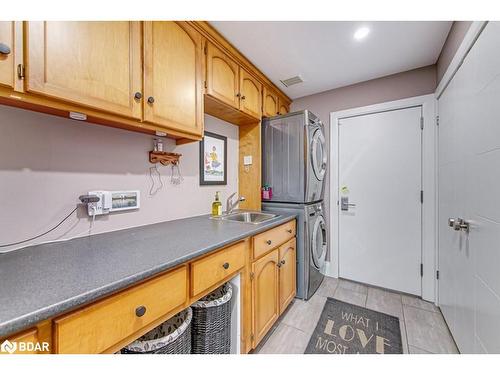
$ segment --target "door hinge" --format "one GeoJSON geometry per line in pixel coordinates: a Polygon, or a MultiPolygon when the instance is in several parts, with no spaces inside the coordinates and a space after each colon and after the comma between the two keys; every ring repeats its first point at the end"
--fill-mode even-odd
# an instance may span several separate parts
{"type": "Polygon", "coordinates": [[[205,79],[204,84],[204,88],[207,89],[207,82],[205,79]]]}
{"type": "Polygon", "coordinates": [[[439,279],[440,273],[438,269],[436,272],[436,279],[440,280],[439,279]]]}
{"type": "Polygon", "coordinates": [[[17,69],[17,74],[19,79],[24,79],[25,77],[25,66],[22,64],[18,64],[17,69]]]}
{"type": "Polygon", "coordinates": [[[424,127],[424,119],[422,116],[420,119],[420,127],[423,131],[424,127]]]}
{"type": "Polygon", "coordinates": [[[250,272],[250,280],[254,280],[255,275],[254,272],[250,272]]]}
{"type": "Polygon", "coordinates": [[[423,205],[424,199],[424,193],[422,189],[420,192],[420,201],[423,205]]]}
{"type": "Polygon", "coordinates": [[[436,116],[436,126],[439,126],[439,116],[436,116]]]}
{"type": "Polygon", "coordinates": [[[205,43],[204,50],[204,54],[207,55],[208,51],[207,43],[205,43]]]}
{"type": "Polygon", "coordinates": [[[423,263],[421,263],[420,266],[420,276],[423,277],[423,263]]]}
{"type": "Polygon", "coordinates": [[[250,338],[253,342],[254,338],[254,334],[251,334],[250,337],[250,338]]]}

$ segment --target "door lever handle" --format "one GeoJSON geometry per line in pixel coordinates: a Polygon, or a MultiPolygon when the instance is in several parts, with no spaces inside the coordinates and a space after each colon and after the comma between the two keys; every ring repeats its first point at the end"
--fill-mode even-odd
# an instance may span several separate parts
{"type": "Polygon", "coordinates": [[[453,229],[456,231],[458,231],[462,230],[468,233],[470,228],[470,223],[465,220],[461,218],[457,218],[453,223],[453,229]]]}

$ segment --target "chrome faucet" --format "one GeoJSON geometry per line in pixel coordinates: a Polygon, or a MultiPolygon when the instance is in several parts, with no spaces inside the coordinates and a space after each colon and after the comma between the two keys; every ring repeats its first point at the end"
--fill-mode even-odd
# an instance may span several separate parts
{"type": "Polygon", "coordinates": [[[237,193],[235,192],[228,197],[226,203],[226,211],[225,213],[226,215],[232,213],[236,206],[241,202],[245,201],[245,198],[241,196],[235,201],[233,203],[232,199],[237,193]]]}

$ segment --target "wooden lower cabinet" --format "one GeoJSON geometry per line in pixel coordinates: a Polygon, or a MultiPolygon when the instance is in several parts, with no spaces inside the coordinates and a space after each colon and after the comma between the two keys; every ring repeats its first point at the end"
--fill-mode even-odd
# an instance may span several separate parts
{"type": "MultiPolygon", "coordinates": [[[[279,317],[283,313],[294,298],[296,294],[296,240],[294,236],[281,246],[277,247],[252,263],[252,269],[253,274],[252,283],[252,320],[253,338],[252,343],[254,348],[256,347],[279,317]]],[[[295,228],[295,220],[284,225],[288,228],[292,227],[295,228]]],[[[276,230],[276,228],[263,234],[266,234],[276,230]]]]}
{"type": "Polygon", "coordinates": [[[38,342],[38,332],[36,328],[34,328],[19,334],[13,337],[9,338],[10,345],[6,345],[4,350],[0,351],[0,354],[36,354],[39,352],[35,346],[38,342]]]}
{"type": "Polygon", "coordinates": [[[280,315],[283,313],[294,298],[296,294],[296,239],[294,238],[279,248],[279,311],[280,315]]]}
{"type": "Polygon", "coordinates": [[[0,343],[7,339],[16,347],[24,349],[15,352],[68,354],[79,353],[91,354],[100,353],[114,353],[192,304],[238,274],[241,275],[239,288],[241,321],[241,352],[246,353],[255,348],[293,299],[296,292],[296,263],[295,220],[291,221],[252,237],[247,238],[183,264],[174,269],[141,282],[114,294],[93,302],[75,311],[47,319],[24,331],[4,338],[0,338],[0,343]],[[274,248],[255,257],[255,249],[261,242],[256,240],[263,236],[277,241],[274,248]]]}
{"type": "Polygon", "coordinates": [[[279,250],[275,249],[269,253],[253,263],[252,268],[253,275],[252,286],[252,298],[253,334],[254,348],[261,340],[279,317],[279,275],[278,270],[279,250]]]}

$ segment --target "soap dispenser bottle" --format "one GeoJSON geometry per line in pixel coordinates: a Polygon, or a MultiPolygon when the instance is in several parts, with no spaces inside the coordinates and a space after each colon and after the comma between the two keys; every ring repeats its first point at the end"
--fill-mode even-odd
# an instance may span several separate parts
{"type": "Polygon", "coordinates": [[[221,192],[217,191],[216,193],[214,202],[212,204],[212,216],[221,216],[222,214],[222,203],[220,202],[219,193],[221,192]]]}

